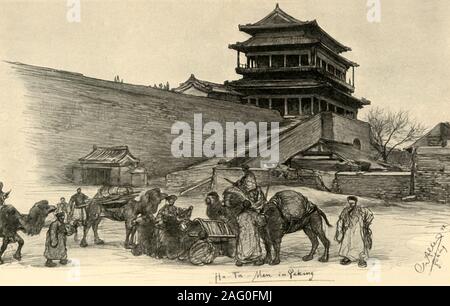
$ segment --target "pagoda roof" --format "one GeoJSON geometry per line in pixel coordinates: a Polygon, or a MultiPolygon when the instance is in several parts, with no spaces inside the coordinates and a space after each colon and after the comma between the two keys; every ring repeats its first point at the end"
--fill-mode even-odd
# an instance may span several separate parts
{"type": "Polygon", "coordinates": [[[321,87],[325,85],[325,83],[321,81],[308,79],[279,79],[257,80],[258,79],[252,80],[240,79],[230,83],[232,86],[250,88],[258,88],[262,87],[274,89],[295,88],[308,88],[321,87]]]}
{"type": "Polygon", "coordinates": [[[196,78],[194,74],[190,74],[192,75],[184,82],[180,84],[180,86],[174,89],[175,92],[182,93],[191,87],[193,87],[203,92],[208,93],[214,92],[219,93],[226,93],[239,96],[242,95],[227,86],[223,84],[215,83],[198,79],[196,78]]]}
{"type": "Polygon", "coordinates": [[[247,49],[254,47],[272,46],[295,45],[300,45],[320,43],[319,39],[310,38],[302,36],[296,35],[298,36],[289,36],[281,35],[277,36],[273,35],[274,36],[254,36],[244,42],[238,42],[235,44],[230,45],[230,48],[241,51],[249,50],[247,49]]]}
{"type": "Polygon", "coordinates": [[[230,82],[230,85],[237,89],[258,89],[262,88],[269,89],[304,89],[321,88],[326,89],[335,95],[347,100],[350,103],[358,105],[358,107],[366,106],[371,104],[371,101],[364,98],[358,98],[338,89],[326,81],[315,80],[307,79],[287,79],[249,80],[240,79],[235,81],[230,82]]]}
{"type": "MultiPolygon", "coordinates": [[[[339,42],[321,28],[316,20],[308,21],[301,21],[291,16],[282,10],[277,3],[274,10],[264,18],[257,22],[243,25],[239,25],[239,30],[251,35],[254,35],[262,32],[286,30],[296,30],[308,27],[314,28],[318,35],[316,36],[321,40],[326,40],[333,45],[337,52],[351,51],[351,48],[344,45],[339,42]]],[[[233,44],[229,47],[232,48],[233,44]]]]}
{"type": "Polygon", "coordinates": [[[100,147],[94,146],[92,152],[82,158],[78,159],[82,163],[105,164],[123,164],[127,162],[139,163],[139,159],[133,156],[129,151],[128,146],[104,147],[100,147]]]}

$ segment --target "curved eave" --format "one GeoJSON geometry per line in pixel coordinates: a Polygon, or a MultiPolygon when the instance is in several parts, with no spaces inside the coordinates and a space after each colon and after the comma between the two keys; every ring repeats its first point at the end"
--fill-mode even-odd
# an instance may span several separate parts
{"type": "Polygon", "coordinates": [[[302,22],[286,24],[256,25],[253,24],[241,25],[238,26],[239,30],[248,34],[253,35],[261,31],[275,30],[286,29],[290,29],[301,28],[307,26],[312,26],[317,28],[320,33],[334,44],[336,48],[339,53],[350,51],[352,51],[351,48],[341,43],[334,38],[319,26],[317,19],[312,21],[302,22]]]}
{"type": "Polygon", "coordinates": [[[260,48],[287,47],[293,47],[297,46],[299,47],[304,46],[317,44],[319,42],[317,41],[310,41],[312,42],[303,43],[287,44],[267,45],[246,46],[245,43],[241,43],[229,44],[227,48],[242,52],[248,52],[260,49],[260,48]]]}
{"type": "Polygon", "coordinates": [[[175,92],[182,93],[190,88],[194,88],[198,90],[206,93],[210,93],[212,91],[211,87],[208,87],[198,83],[191,82],[189,83],[181,84],[179,87],[174,89],[175,92]]]}
{"type": "Polygon", "coordinates": [[[365,106],[371,105],[371,101],[368,100],[364,98],[358,98],[350,94],[344,92],[336,88],[330,84],[328,84],[325,86],[334,90],[340,94],[347,97],[349,100],[356,104],[359,108],[363,108],[365,106]]]}
{"type": "Polygon", "coordinates": [[[238,26],[239,31],[245,32],[246,33],[250,35],[256,34],[257,32],[267,30],[286,29],[300,27],[308,24],[312,24],[313,23],[309,21],[307,22],[298,23],[280,24],[260,25],[253,24],[239,25],[238,26]]]}
{"type": "Polygon", "coordinates": [[[321,33],[325,36],[342,49],[341,53],[342,52],[352,51],[353,50],[349,47],[341,43],[334,38],[319,26],[318,22],[315,19],[311,24],[317,27],[321,33]]]}
{"type": "Polygon", "coordinates": [[[339,54],[337,54],[333,53],[331,49],[324,44],[323,42],[320,42],[320,46],[332,54],[329,55],[336,57],[339,60],[347,64],[349,68],[350,67],[360,67],[360,65],[358,63],[354,62],[339,54]]]}

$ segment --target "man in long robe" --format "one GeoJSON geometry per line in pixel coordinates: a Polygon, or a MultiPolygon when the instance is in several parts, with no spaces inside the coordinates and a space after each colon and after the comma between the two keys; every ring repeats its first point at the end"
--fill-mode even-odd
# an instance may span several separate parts
{"type": "Polygon", "coordinates": [[[358,198],[354,196],[348,196],[348,205],[342,212],[339,218],[337,225],[336,235],[335,240],[341,244],[339,254],[342,257],[341,262],[342,265],[349,265],[351,262],[358,261],[358,266],[362,268],[367,267],[367,260],[369,257],[369,252],[372,247],[372,234],[370,226],[374,218],[373,214],[369,209],[361,207],[357,205],[358,198]]]}
{"type": "Polygon", "coordinates": [[[174,237],[173,233],[177,231],[177,228],[172,227],[178,222],[174,222],[178,219],[178,214],[180,209],[174,205],[178,198],[174,195],[169,195],[171,196],[166,197],[166,203],[158,212],[156,218],[157,238],[156,245],[156,257],[165,257],[170,250],[178,246],[174,245],[178,243],[178,237],[174,237]]]}
{"type": "Polygon", "coordinates": [[[261,237],[260,232],[262,227],[265,225],[266,221],[263,215],[259,214],[252,206],[251,201],[244,201],[243,210],[237,217],[238,231],[236,253],[235,259],[237,267],[245,264],[264,265],[264,254],[261,247],[261,237]]]}
{"type": "Polygon", "coordinates": [[[73,233],[73,228],[65,223],[64,224],[65,214],[61,212],[56,214],[56,220],[51,223],[46,237],[45,250],[44,255],[47,260],[45,264],[48,267],[54,267],[57,265],[52,261],[59,260],[60,264],[65,265],[68,263],[67,256],[67,250],[66,243],[67,237],[73,233]]]}

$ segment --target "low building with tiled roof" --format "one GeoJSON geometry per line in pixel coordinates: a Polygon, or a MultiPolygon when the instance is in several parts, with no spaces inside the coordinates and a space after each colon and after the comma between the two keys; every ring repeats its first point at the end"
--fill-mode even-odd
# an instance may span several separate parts
{"type": "Polygon", "coordinates": [[[92,151],[85,156],[79,159],[79,165],[73,168],[73,174],[75,181],[80,184],[93,185],[128,186],[140,187],[147,185],[147,170],[139,166],[140,160],[132,155],[129,150],[128,146],[98,147],[94,145],[92,151]]]}
{"type": "Polygon", "coordinates": [[[192,73],[188,80],[182,83],[181,83],[179,87],[173,89],[174,92],[191,95],[211,98],[216,99],[225,100],[235,102],[241,102],[242,94],[225,85],[197,79],[192,73]]]}

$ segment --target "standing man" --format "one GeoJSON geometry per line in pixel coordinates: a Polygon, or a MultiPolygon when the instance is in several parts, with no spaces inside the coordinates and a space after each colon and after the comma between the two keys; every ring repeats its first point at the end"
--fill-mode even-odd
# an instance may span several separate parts
{"type": "Polygon", "coordinates": [[[264,194],[259,186],[258,186],[255,174],[251,171],[249,165],[243,165],[241,168],[245,175],[239,179],[234,185],[239,188],[248,198],[252,202],[253,207],[258,208],[262,203],[264,198],[264,194]]]}
{"type": "Polygon", "coordinates": [[[158,212],[156,218],[156,256],[157,258],[161,258],[167,255],[169,248],[173,246],[173,238],[170,232],[171,229],[169,225],[176,219],[177,221],[178,209],[175,205],[175,203],[178,199],[176,195],[171,195],[166,197],[166,203],[158,212]]]}
{"type": "Polygon", "coordinates": [[[71,208],[70,210],[69,202],[68,204],[63,196],[62,198],[61,196],[60,201],[57,205],[56,204],[57,208],[56,213],[62,212],[65,213],[66,216],[69,216],[71,208]]]}
{"type": "Polygon", "coordinates": [[[176,195],[171,195],[167,197],[166,198],[166,204],[158,211],[156,219],[158,224],[164,221],[164,218],[168,218],[172,217],[177,218],[178,208],[174,205],[177,200],[178,199],[176,195]]]}
{"type": "Polygon", "coordinates": [[[259,214],[252,206],[251,201],[245,201],[243,204],[243,211],[237,216],[238,230],[236,252],[236,266],[241,266],[245,264],[264,265],[264,255],[262,251],[260,229],[265,225],[266,221],[263,215],[259,214]]]}
{"type": "Polygon", "coordinates": [[[65,265],[68,263],[67,256],[66,237],[73,233],[73,228],[72,228],[64,223],[65,214],[61,212],[56,214],[56,220],[51,223],[46,237],[45,250],[44,255],[46,259],[45,267],[55,267],[57,264],[52,261],[59,260],[61,265],[65,265]]]}
{"type": "Polygon", "coordinates": [[[244,176],[239,179],[236,183],[237,187],[238,187],[243,191],[247,193],[249,193],[257,188],[257,182],[255,174],[251,171],[249,166],[248,165],[244,165],[241,167],[244,174],[244,176]]]}
{"type": "Polygon", "coordinates": [[[358,199],[355,195],[347,197],[348,205],[342,212],[337,223],[337,227],[335,240],[341,244],[339,254],[342,257],[341,262],[342,265],[348,265],[353,261],[358,261],[358,266],[362,268],[367,267],[367,260],[369,257],[369,251],[372,247],[372,234],[370,226],[374,218],[373,214],[369,209],[357,206],[358,199]]]}
{"type": "MultiPolygon", "coordinates": [[[[81,223],[79,224],[85,225],[86,215],[86,207],[88,206],[88,202],[89,198],[87,195],[83,194],[81,188],[78,188],[76,194],[72,195],[70,199],[69,204],[70,211],[68,219],[69,222],[73,222],[77,224],[81,223]]],[[[76,231],[75,234],[75,240],[77,240],[78,235],[78,231],[76,231]]]]}

